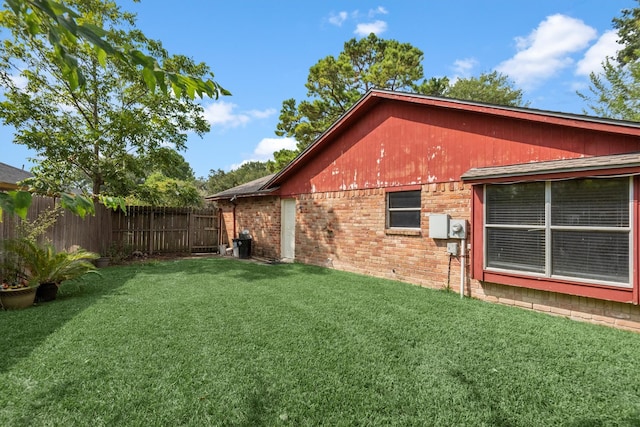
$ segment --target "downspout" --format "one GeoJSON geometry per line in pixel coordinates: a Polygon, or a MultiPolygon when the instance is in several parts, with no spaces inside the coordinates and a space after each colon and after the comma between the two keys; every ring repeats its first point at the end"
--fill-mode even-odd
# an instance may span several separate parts
{"type": "Polygon", "coordinates": [[[463,238],[461,241],[461,252],[460,259],[461,263],[460,286],[460,298],[462,299],[464,296],[464,288],[466,272],[466,239],[463,238]]]}
{"type": "Polygon", "coordinates": [[[223,220],[222,218],[223,214],[223,210],[220,206],[220,208],[218,208],[218,244],[219,246],[223,244],[223,239],[222,228],[223,220]]]}
{"type": "Polygon", "coordinates": [[[232,239],[235,239],[237,234],[236,225],[236,208],[237,204],[236,202],[237,196],[234,195],[230,200],[233,206],[233,234],[232,239]]]}
{"type": "Polygon", "coordinates": [[[232,239],[235,239],[237,234],[236,227],[236,206],[234,203],[233,210],[233,235],[232,239]]]}

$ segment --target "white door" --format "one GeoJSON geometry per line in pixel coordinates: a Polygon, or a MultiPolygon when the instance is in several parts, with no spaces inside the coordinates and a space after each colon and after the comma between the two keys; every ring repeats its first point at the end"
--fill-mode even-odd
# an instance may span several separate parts
{"type": "Polygon", "coordinates": [[[295,226],[296,204],[296,199],[281,199],[281,256],[283,260],[293,261],[295,257],[295,226]]]}

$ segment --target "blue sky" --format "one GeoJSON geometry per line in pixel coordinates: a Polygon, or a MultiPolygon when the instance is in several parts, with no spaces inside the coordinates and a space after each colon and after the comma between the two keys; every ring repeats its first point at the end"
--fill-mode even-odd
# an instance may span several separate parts
{"type": "MultiPolygon", "coordinates": [[[[170,53],[184,54],[209,65],[221,85],[232,92],[232,96],[202,102],[212,130],[202,138],[192,134],[189,138],[188,151],[182,153],[198,177],[206,177],[210,170],[230,170],[249,160],[267,160],[275,150],[296,145],[294,140],[276,137],[275,131],[282,102],[290,97],[300,101],[306,97],[305,85],[309,68],[324,56],[340,54],[347,39],[364,37],[372,31],[382,38],[409,43],[423,51],[425,77],[469,77],[496,70],[508,75],[524,93],[532,108],[581,114],[586,105],[576,94],[576,90],[587,91],[589,72],[596,71],[604,57],[615,53],[616,47],[611,21],[622,9],[638,7],[635,0],[493,0],[351,1],[181,0],[142,0],[139,4],[128,0],[117,0],[123,9],[137,13],[137,26],[149,37],[161,40],[170,53]]],[[[0,126],[0,161],[28,169],[32,165],[27,159],[35,154],[12,142],[12,129],[0,126]]]]}

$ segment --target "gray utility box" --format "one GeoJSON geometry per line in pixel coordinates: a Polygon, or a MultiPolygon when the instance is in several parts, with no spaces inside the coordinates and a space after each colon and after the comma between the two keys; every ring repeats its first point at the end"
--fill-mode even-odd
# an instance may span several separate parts
{"type": "Polygon", "coordinates": [[[456,256],[458,255],[458,247],[459,243],[457,242],[450,242],[448,243],[447,244],[447,253],[451,255],[456,256]]]}
{"type": "Polygon", "coordinates": [[[449,229],[449,224],[450,218],[449,214],[429,214],[429,237],[435,239],[448,239],[450,230],[449,229]]]}

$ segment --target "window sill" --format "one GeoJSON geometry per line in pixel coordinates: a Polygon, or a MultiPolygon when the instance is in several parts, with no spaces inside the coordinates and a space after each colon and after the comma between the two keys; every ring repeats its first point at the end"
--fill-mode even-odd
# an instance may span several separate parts
{"type": "Polygon", "coordinates": [[[534,277],[494,271],[484,270],[482,281],[510,286],[514,286],[551,292],[612,301],[627,303],[634,303],[633,291],[632,287],[600,285],[589,283],[570,282],[561,280],[541,277],[534,277]]]}
{"type": "Polygon", "coordinates": [[[423,232],[419,229],[406,229],[392,228],[388,228],[390,229],[385,229],[385,234],[388,235],[393,235],[414,236],[421,236],[423,232]]]}

